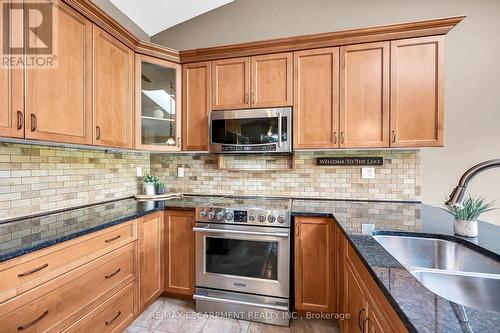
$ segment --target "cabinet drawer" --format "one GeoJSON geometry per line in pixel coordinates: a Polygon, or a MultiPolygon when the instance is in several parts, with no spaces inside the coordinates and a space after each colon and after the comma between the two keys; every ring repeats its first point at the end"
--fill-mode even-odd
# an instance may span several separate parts
{"type": "Polygon", "coordinates": [[[131,221],[126,223],[57,245],[41,251],[14,259],[10,261],[0,264],[0,302],[4,301],[33,288],[68,271],[88,262],[136,239],[136,231],[135,221],[131,221]]]}
{"type": "Polygon", "coordinates": [[[135,283],[133,282],[106,301],[76,323],[63,332],[65,333],[84,332],[102,333],[121,332],[129,326],[134,321],[134,305],[135,283]]]}
{"type": "Polygon", "coordinates": [[[80,318],[105,300],[113,293],[135,280],[136,276],[135,265],[136,244],[132,243],[77,269],[6,302],[0,305],[0,326],[4,333],[21,331],[28,332],[60,331],[80,318]]]}

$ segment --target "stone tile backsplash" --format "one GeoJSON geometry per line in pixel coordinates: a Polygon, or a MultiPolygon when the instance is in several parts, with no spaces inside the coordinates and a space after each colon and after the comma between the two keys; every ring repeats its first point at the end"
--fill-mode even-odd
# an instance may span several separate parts
{"type": "Polygon", "coordinates": [[[149,173],[150,157],[149,153],[108,152],[99,150],[59,147],[54,147],[20,144],[0,143],[0,220],[63,208],[100,202],[107,200],[126,197],[136,194],[141,188],[141,182],[136,176],[136,166],[142,167],[144,173],[149,173]]]}
{"type": "Polygon", "coordinates": [[[244,169],[240,171],[218,169],[218,156],[213,154],[125,152],[110,152],[98,150],[62,147],[53,147],[23,144],[0,143],[0,220],[113,199],[131,196],[142,190],[142,180],[136,177],[136,167],[141,167],[144,174],[151,172],[159,176],[166,185],[167,191],[199,194],[234,195],[263,195],[314,198],[386,200],[420,200],[420,164],[418,150],[383,150],[308,152],[296,152],[293,162],[291,156],[253,155],[224,155],[225,167],[229,169],[244,169]],[[379,156],[384,157],[384,166],[375,166],[375,179],[362,179],[360,166],[314,166],[314,157],[379,156]],[[177,177],[177,167],[185,167],[185,177],[177,177]]]}
{"type": "Polygon", "coordinates": [[[227,168],[250,169],[264,169],[267,171],[236,171],[219,169],[217,155],[205,154],[151,154],[151,172],[164,181],[168,191],[190,193],[211,194],[288,196],[310,198],[353,199],[386,200],[420,200],[420,163],[418,150],[366,150],[360,151],[295,152],[295,168],[291,170],[280,170],[288,167],[289,163],[286,159],[292,158],[285,156],[251,155],[244,156],[234,155],[224,155],[224,160],[227,168]],[[375,166],[375,179],[361,179],[361,166],[314,166],[314,158],[326,156],[336,157],[351,156],[379,156],[384,158],[384,166],[375,166]],[[177,176],[177,167],[185,167],[185,176],[181,178],[177,176]]]}

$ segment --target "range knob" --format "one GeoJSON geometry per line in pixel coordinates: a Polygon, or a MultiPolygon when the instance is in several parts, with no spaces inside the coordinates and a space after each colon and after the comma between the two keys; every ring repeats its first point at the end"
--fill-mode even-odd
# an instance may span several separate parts
{"type": "Polygon", "coordinates": [[[211,220],[213,220],[215,216],[215,210],[214,212],[213,210],[208,213],[208,218],[211,220]]]}
{"type": "Polygon", "coordinates": [[[233,215],[234,214],[227,212],[224,217],[225,217],[226,220],[231,220],[233,219],[233,215]]]}
{"type": "Polygon", "coordinates": [[[269,215],[267,219],[269,221],[267,222],[274,223],[276,221],[276,217],[273,215],[269,215]]]}
{"type": "Polygon", "coordinates": [[[199,212],[199,216],[202,218],[205,218],[207,214],[207,213],[204,209],[199,212]]]}
{"type": "Polygon", "coordinates": [[[255,221],[255,216],[253,215],[249,215],[248,219],[250,219],[248,220],[252,222],[255,221]]]}
{"type": "Polygon", "coordinates": [[[265,222],[266,220],[266,216],[262,213],[261,212],[258,216],[258,221],[261,222],[265,222]]]}
{"type": "Polygon", "coordinates": [[[283,215],[279,215],[277,219],[278,223],[282,224],[286,222],[286,217],[283,215]]]}
{"type": "Polygon", "coordinates": [[[224,218],[224,213],[221,211],[217,212],[215,215],[215,219],[219,221],[222,220],[223,216],[224,218]]]}

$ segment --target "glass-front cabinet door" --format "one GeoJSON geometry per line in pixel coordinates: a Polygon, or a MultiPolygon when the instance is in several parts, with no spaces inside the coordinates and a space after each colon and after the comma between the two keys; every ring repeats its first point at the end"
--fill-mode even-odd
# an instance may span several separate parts
{"type": "Polygon", "coordinates": [[[150,150],[181,151],[181,66],[175,63],[143,55],[136,55],[136,148],[150,150]]]}

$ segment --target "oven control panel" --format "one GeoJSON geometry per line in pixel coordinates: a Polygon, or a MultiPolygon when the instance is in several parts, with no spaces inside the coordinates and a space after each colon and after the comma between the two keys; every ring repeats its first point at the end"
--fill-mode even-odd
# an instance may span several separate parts
{"type": "Polygon", "coordinates": [[[280,210],[240,209],[213,207],[196,207],[196,222],[204,222],[236,224],[257,225],[262,225],[282,227],[290,227],[290,212],[286,210],[280,210]]]}

